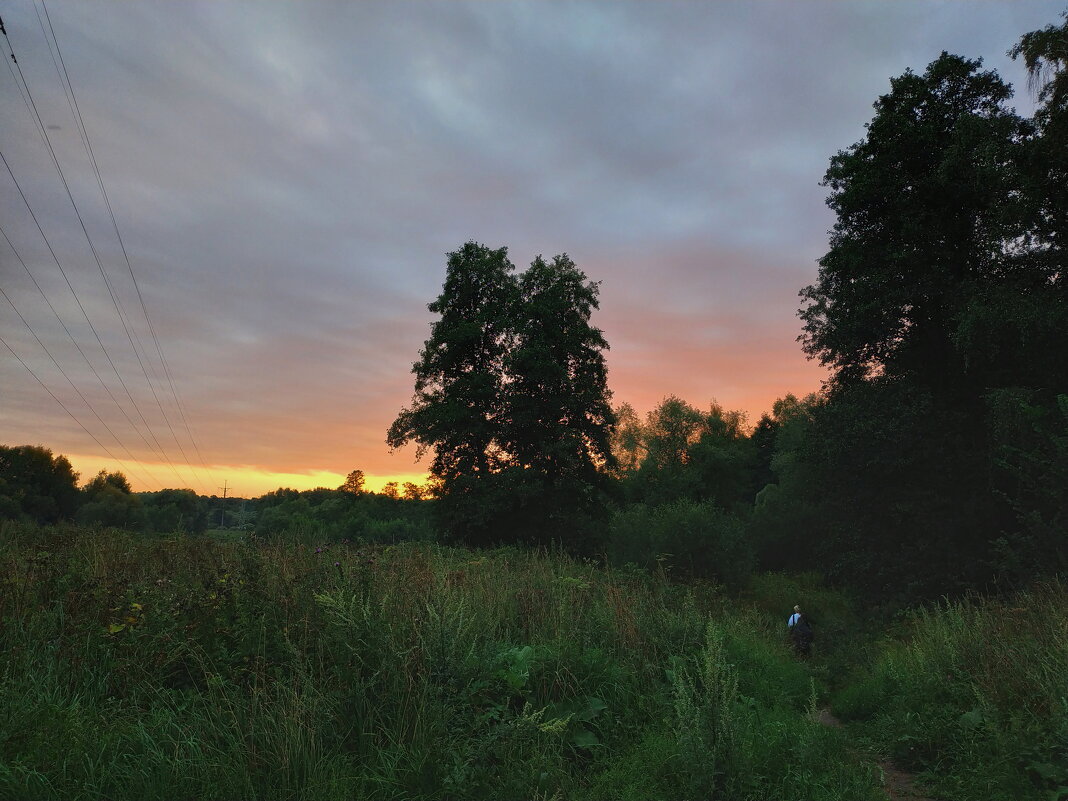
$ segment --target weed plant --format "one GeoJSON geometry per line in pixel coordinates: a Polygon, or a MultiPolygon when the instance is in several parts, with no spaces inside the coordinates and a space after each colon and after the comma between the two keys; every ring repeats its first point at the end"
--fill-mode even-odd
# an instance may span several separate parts
{"type": "Polygon", "coordinates": [[[154,538],[114,531],[4,524],[0,530],[0,645],[7,657],[0,668],[0,798],[159,798],[532,798],[879,798],[874,771],[851,755],[839,733],[817,725],[810,675],[754,612],[732,607],[712,584],[673,585],[662,577],[633,569],[607,570],[567,556],[511,549],[477,552],[420,543],[369,546],[216,540],[195,536],[154,538]]]}
{"type": "Polygon", "coordinates": [[[901,766],[922,771],[938,796],[950,799],[1039,799],[1049,801],[1068,797],[1068,586],[1056,579],[1006,600],[966,600],[947,603],[909,615],[904,624],[909,630],[904,641],[886,640],[877,659],[835,696],[834,709],[843,719],[864,721],[863,730],[901,766]]]}

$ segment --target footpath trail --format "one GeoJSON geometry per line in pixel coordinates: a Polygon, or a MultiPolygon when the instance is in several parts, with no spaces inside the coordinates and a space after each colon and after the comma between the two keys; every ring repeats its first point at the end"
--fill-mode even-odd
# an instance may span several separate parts
{"type": "MultiPolygon", "coordinates": [[[[890,801],[938,801],[917,788],[917,780],[914,774],[901,770],[893,765],[889,760],[879,760],[877,763],[882,773],[885,789],[890,801]]],[[[843,728],[843,724],[833,714],[829,708],[824,707],[819,710],[819,722],[826,726],[834,728],[843,728]]]]}

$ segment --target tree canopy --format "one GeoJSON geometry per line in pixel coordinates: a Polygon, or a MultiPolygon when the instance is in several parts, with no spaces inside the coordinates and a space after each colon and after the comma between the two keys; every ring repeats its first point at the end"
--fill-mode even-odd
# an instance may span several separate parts
{"type": "Polygon", "coordinates": [[[796,445],[791,462],[811,478],[802,485],[819,519],[808,553],[842,579],[873,575],[879,592],[919,598],[1041,572],[1041,565],[1064,564],[1064,517],[1053,510],[1065,506],[1062,400],[1068,392],[1068,307],[1064,249],[1066,207],[1064,93],[1066,25],[1027,34],[1016,49],[1035,78],[1040,107],[1033,119],[1023,119],[1007,106],[1013,90],[979,62],[944,53],[921,74],[909,72],[891,81],[891,91],[877,101],[865,138],[832,158],[824,183],[837,219],[815,284],[802,290],[803,348],[833,370],[827,401],[814,409],[803,443],[796,445]]]}
{"type": "Polygon", "coordinates": [[[566,537],[565,529],[602,506],[598,488],[603,471],[613,460],[609,439],[613,421],[603,352],[608,346],[601,331],[591,325],[599,288],[564,254],[547,261],[539,256],[518,279],[504,247],[496,250],[471,241],[449,255],[442,294],[427,308],[439,316],[415,366],[415,393],[411,406],[402,410],[386,436],[391,448],[415,441],[421,454],[431,447],[435,453],[430,467],[442,522],[455,537],[471,542],[512,539],[541,540],[566,537]]]}
{"type": "Polygon", "coordinates": [[[1018,247],[1025,230],[1019,144],[1031,134],[1031,126],[1006,107],[1012,91],[994,72],[981,70],[981,63],[943,53],[921,76],[909,71],[891,81],[891,92],[878,100],[865,139],[833,157],[823,184],[832,190],[827,202],[837,216],[827,253],[820,261],[819,281],[802,291],[804,330],[801,338],[805,351],[834,369],[837,382],[873,377],[910,375],[927,384],[984,383],[981,367],[958,347],[976,303],[983,303],[988,290],[1017,278],[1018,247]]]}
{"type": "Polygon", "coordinates": [[[26,518],[39,523],[51,523],[71,517],[78,507],[77,474],[64,455],[55,456],[51,450],[40,446],[0,446],[0,519],[7,518],[13,519],[26,518]]]}

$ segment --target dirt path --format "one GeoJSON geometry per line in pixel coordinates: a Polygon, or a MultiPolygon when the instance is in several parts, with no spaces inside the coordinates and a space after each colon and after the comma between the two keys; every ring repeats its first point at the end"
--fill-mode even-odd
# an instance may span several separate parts
{"type": "MultiPolygon", "coordinates": [[[[938,801],[925,795],[922,790],[916,789],[917,778],[912,774],[897,768],[888,760],[879,760],[877,764],[883,776],[884,786],[890,801],[938,801]]],[[[824,707],[819,710],[819,723],[834,728],[842,728],[843,724],[833,714],[829,708],[824,707]]]]}

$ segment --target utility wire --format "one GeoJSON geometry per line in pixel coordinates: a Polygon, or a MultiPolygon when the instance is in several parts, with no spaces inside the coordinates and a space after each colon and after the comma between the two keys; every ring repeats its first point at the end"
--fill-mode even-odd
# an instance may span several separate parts
{"type": "Polygon", "coordinates": [[[37,381],[60,406],[96,443],[108,456],[119,464],[125,471],[132,472],[127,465],[120,459],[112,453],[66,406],[51,390],[7,342],[0,335],[0,344],[3,344],[19,362],[37,381]]]}
{"type": "MultiPolygon", "coordinates": [[[[96,368],[86,354],[50,300],[4,229],[0,225],[0,234],[8,245],[45,302],[66,333],[68,337],[90,369],[94,376],[122,414],[128,423],[138,435],[150,451],[155,449],[119,402],[110,388],[103,380],[96,368]]],[[[156,450],[162,461],[166,461],[166,457],[161,450],[156,450]]]]}
{"type": "MultiPolygon", "coordinates": [[[[27,110],[34,121],[35,127],[42,136],[44,135],[40,128],[38,127],[39,123],[33,116],[29,101],[23,88],[15,74],[12,64],[17,62],[12,50],[10,58],[3,58],[3,59],[25,105],[27,110]]],[[[0,19],[0,30],[7,39],[6,29],[4,29],[2,19],[0,19]]]]}
{"type": "MultiPolygon", "coordinates": [[[[106,190],[79,104],[50,17],[45,0],[40,0],[52,41],[55,45],[55,55],[52,55],[52,48],[39,11],[37,16],[54,65],[66,95],[69,86],[68,104],[76,120],[85,150],[94,171],[101,194],[105,202],[112,224],[146,321],[178,411],[190,441],[201,464],[207,469],[198,445],[190,427],[174,383],[173,376],[165,357],[151,319],[117,222],[110,199],[106,190]]],[[[38,7],[34,1],[35,12],[38,7]]]]}
{"type": "MultiPolygon", "coordinates": [[[[78,396],[107,432],[135,463],[139,461],[103,419],[92,404],[77,387],[30,324],[21,313],[9,295],[0,286],[0,294],[8,303],[27,329],[42,348],[55,366],[67,381],[78,396]]],[[[147,487],[151,484],[151,480],[146,481],[143,476],[135,474],[135,478],[147,487]]]]}
{"type": "MultiPolygon", "coordinates": [[[[8,42],[8,46],[11,52],[12,59],[15,64],[31,106],[33,115],[37,122],[39,131],[43,136],[44,141],[71,204],[79,221],[80,226],[92,253],[94,260],[103,279],[123,329],[126,334],[138,363],[142,370],[154,398],[160,410],[166,424],[187,463],[188,460],[180,443],[177,438],[157,393],[128,327],[118,299],[107,276],[98,253],[88,233],[87,228],[75,201],[57,156],[51,142],[27,81],[20,65],[15,57],[9,36],[5,32],[5,37],[8,42]]],[[[185,482],[185,478],[178,477],[180,482],[185,482]]],[[[176,468],[175,470],[176,477],[178,474],[176,468]]]]}
{"type": "MultiPolygon", "coordinates": [[[[107,360],[149,433],[156,443],[158,449],[165,454],[163,449],[132,395],[88,315],[76,291],[72,285],[66,272],[38,220],[21,187],[2,152],[0,150],[0,161],[4,164],[46,245],[52,257],[64,278],[83,316],[88,324],[107,360]]],[[[186,481],[178,473],[171,461],[165,455],[165,460],[180,482],[186,481]]]]}
{"type": "MultiPolygon", "coordinates": [[[[84,221],[78,208],[48,134],[20,64],[15,56],[8,34],[4,30],[4,34],[13,61],[20,76],[34,116],[44,139],[46,145],[69,200],[79,221],[80,226],[92,253],[122,326],[126,334],[137,361],[145,377],[156,403],[173,438],[187,464],[189,460],[175,433],[169,418],[157,393],[131,334],[118,300],[104,269],[98,253],[89,235],[84,221]]],[[[147,427],[151,429],[133,398],[101,340],[95,328],[89,319],[68,278],[67,284],[75,295],[76,300],[107,358],[142,419],[147,427]]],[[[38,228],[44,237],[44,233],[25,195],[14,176],[5,158],[4,163],[12,177],[38,228]]],[[[169,458],[168,463],[181,483],[187,480],[181,477],[169,458]]],[[[56,263],[67,278],[57,258],[56,263]]],[[[52,251],[50,243],[48,250],[52,251]]],[[[4,158],[1,153],[0,158],[4,158]]],[[[203,480],[201,484],[203,488],[203,480]]]]}

